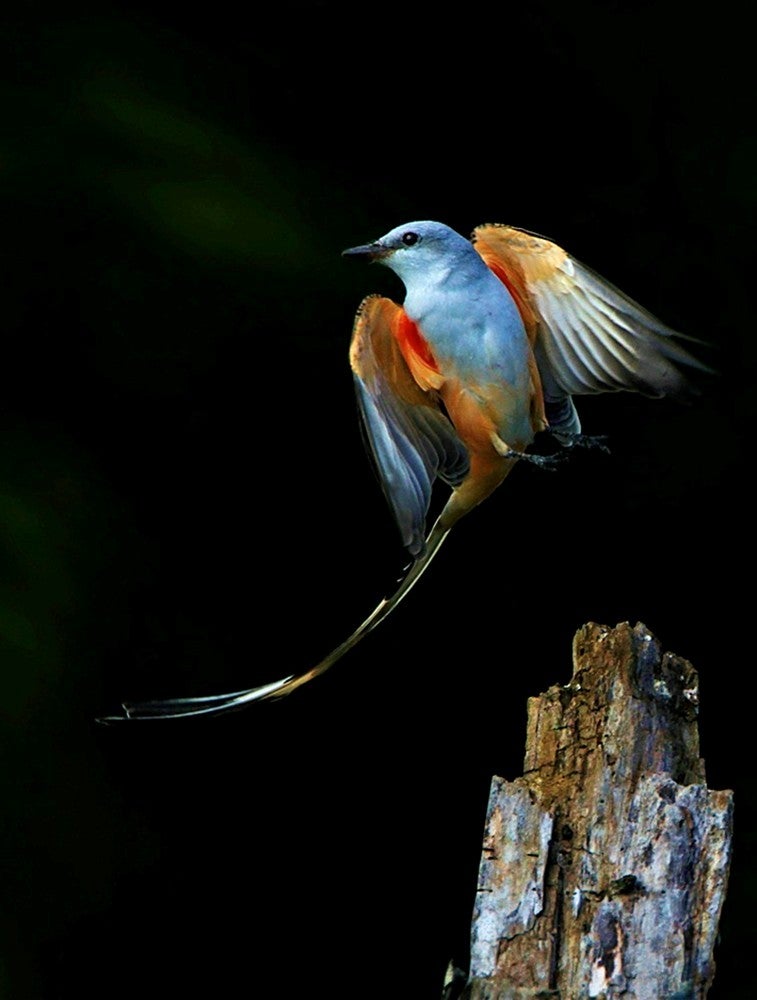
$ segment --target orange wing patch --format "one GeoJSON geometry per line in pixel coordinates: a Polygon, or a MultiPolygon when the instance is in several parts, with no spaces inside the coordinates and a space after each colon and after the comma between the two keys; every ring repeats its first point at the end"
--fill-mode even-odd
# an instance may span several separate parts
{"type": "Polygon", "coordinates": [[[489,257],[499,259],[506,268],[515,267],[519,269],[523,277],[530,284],[540,281],[552,281],[564,268],[568,255],[560,246],[546,239],[536,236],[514,227],[500,224],[488,224],[477,227],[473,235],[473,242],[478,251],[487,262],[489,257]]]}
{"type": "Polygon", "coordinates": [[[437,389],[444,381],[428,344],[400,306],[385,297],[370,294],[363,300],[356,315],[350,349],[350,363],[353,370],[366,384],[373,385],[379,370],[388,379],[397,395],[407,403],[427,406],[437,404],[427,396],[428,389],[437,389]]]}

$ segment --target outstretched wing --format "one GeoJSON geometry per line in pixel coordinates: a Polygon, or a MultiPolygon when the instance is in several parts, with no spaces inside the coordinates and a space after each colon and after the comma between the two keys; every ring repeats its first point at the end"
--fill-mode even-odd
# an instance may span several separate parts
{"type": "Polygon", "coordinates": [[[554,243],[509,226],[488,224],[478,227],[473,234],[474,245],[489,267],[507,284],[520,306],[523,302],[537,314],[530,317],[534,348],[548,401],[554,403],[572,395],[629,390],[652,396],[686,396],[693,390],[681,369],[693,368],[711,372],[681,345],[681,341],[698,342],[672,330],[618,289],[572,257],[554,243]]]}
{"type": "Polygon", "coordinates": [[[383,489],[401,533],[403,543],[415,557],[423,550],[425,525],[433,483],[437,477],[454,487],[460,484],[469,471],[468,453],[441,407],[436,390],[442,379],[425,342],[402,308],[389,299],[373,295],[363,300],[355,317],[350,352],[350,363],[354,374],[358,401],[364,427],[383,489]]]}

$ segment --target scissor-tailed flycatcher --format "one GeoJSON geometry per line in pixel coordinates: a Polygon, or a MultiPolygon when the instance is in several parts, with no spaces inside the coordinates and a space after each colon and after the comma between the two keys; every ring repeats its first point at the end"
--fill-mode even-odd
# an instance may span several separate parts
{"type": "Polygon", "coordinates": [[[475,230],[471,242],[439,222],[419,221],[397,227],[373,243],[346,250],[344,254],[384,263],[400,277],[407,291],[403,306],[381,296],[369,296],[360,304],[354,324],[350,354],[361,415],[383,488],[406,546],[414,560],[395,593],[383,601],[349,637],[312,669],[257,688],[222,695],[122,705],[123,713],[102,720],[169,718],[225,712],[255,701],[283,697],[324,672],[390,614],[421,576],[454,524],[498,487],[519,459],[547,466],[555,459],[525,454],[537,433],[548,430],[563,447],[598,442],[584,437],[572,398],[576,395],[627,390],[654,396],[684,396],[689,385],[680,368],[708,369],[680,345],[684,339],[552,242],[508,226],[484,225],[475,230]],[[439,478],[453,491],[427,537],[426,522],[433,484],[439,478]]]}

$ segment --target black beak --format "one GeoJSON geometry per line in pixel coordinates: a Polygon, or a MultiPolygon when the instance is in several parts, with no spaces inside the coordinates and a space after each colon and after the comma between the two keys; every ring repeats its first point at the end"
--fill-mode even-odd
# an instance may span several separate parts
{"type": "Polygon", "coordinates": [[[357,256],[366,257],[371,260],[375,260],[388,255],[391,251],[377,242],[346,249],[342,252],[342,256],[357,256]]]}

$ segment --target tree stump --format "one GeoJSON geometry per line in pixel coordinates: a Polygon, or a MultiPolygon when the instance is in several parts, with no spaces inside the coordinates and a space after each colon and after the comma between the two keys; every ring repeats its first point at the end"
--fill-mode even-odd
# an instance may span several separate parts
{"type": "Polygon", "coordinates": [[[733,811],[732,792],[707,790],[697,728],[698,676],[689,662],[662,649],[643,624],[608,627],[591,623],[578,630],[574,640],[574,672],[571,682],[529,700],[524,775],[509,783],[496,776],[492,782],[472,929],[470,975],[463,995],[471,1000],[622,998],[626,1000],[698,999],[705,997],[714,976],[713,950],[729,872],[733,811]]]}

